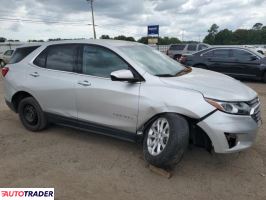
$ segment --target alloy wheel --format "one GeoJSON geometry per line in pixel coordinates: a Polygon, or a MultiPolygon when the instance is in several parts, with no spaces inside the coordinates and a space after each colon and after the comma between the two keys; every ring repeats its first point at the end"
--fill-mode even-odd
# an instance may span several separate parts
{"type": "Polygon", "coordinates": [[[151,155],[156,156],[160,154],[165,148],[169,139],[170,133],[170,127],[168,122],[166,118],[158,118],[151,126],[148,132],[147,140],[147,144],[148,150],[151,155]]]}

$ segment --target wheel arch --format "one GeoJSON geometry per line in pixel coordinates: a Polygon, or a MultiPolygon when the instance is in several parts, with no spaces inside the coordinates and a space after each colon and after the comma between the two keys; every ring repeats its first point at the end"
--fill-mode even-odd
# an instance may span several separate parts
{"type": "Polygon", "coordinates": [[[25,98],[29,97],[33,97],[34,99],[33,95],[32,95],[29,93],[25,91],[19,91],[15,93],[12,97],[11,102],[13,107],[16,113],[18,110],[18,106],[20,101],[25,98]]]}
{"type": "Polygon", "coordinates": [[[138,140],[142,145],[144,137],[144,136],[147,132],[147,128],[158,118],[163,115],[169,113],[178,115],[185,118],[188,123],[189,127],[189,137],[190,143],[196,145],[196,146],[205,148],[206,150],[210,152],[212,149],[212,143],[210,138],[206,132],[202,130],[202,128],[197,125],[200,119],[193,118],[180,113],[174,112],[162,112],[153,116],[144,123],[137,131],[137,132],[142,134],[142,138],[141,136],[138,140]]]}

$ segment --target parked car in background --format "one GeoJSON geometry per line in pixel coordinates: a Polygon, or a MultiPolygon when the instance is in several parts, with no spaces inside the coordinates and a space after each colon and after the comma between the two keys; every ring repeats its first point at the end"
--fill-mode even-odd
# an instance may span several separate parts
{"type": "Polygon", "coordinates": [[[189,143],[204,147],[210,151],[213,147],[216,153],[230,153],[247,149],[254,143],[258,129],[261,125],[260,102],[255,91],[236,80],[222,74],[195,68],[187,68],[160,52],[140,43],[114,40],[77,40],[71,41],[51,42],[24,46],[17,48],[10,62],[2,70],[6,103],[13,111],[17,112],[23,125],[31,131],[40,131],[47,127],[50,122],[128,140],[142,142],[144,158],[150,163],[160,167],[164,167],[175,164],[181,159],[189,143]]]}
{"type": "Polygon", "coordinates": [[[210,45],[203,43],[191,43],[189,44],[174,44],[170,45],[170,46],[166,53],[168,56],[176,60],[177,60],[182,56],[180,55],[187,54],[191,54],[201,50],[206,49],[210,47],[210,45]]]}
{"type": "Polygon", "coordinates": [[[249,48],[255,51],[256,51],[261,54],[266,55],[266,48],[264,47],[256,46],[246,45],[243,47],[249,48]]]}
{"type": "Polygon", "coordinates": [[[0,67],[4,67],[9,61],[11,57],[13,54],[14,50],[8,50],[6,51],[2,54],[0,54],[0,67]]]}
{"type": "Polygon", "coordinates": [[[200,68],[207,69],[214,71],[220,72],[236,78],[244,78],[260,80],[266,82],[266,57],[263,55],[253,50],[248,48],[236,47],[214,47],[195,53],[191,55],[187,54],[182,56],[179,60],[182,64],[200,68]]]}

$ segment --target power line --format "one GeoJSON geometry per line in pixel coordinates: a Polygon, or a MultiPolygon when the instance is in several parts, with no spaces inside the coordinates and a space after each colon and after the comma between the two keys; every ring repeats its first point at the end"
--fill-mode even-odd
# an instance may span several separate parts
{"type": "Polygon", "coordinates": [[[80,22],[68,21],[57,21],[53,20],[55,21],[49,20],[35,20],[31,19],[15,18],[8,18],[0,17],[0,21],[4,21],[17,22],[21,22],[36,23],[41,24],[39,23],[53,24],[70,25],[76,25],[80,26],[91,25],[93,24],[81,24],[80,22]]]}

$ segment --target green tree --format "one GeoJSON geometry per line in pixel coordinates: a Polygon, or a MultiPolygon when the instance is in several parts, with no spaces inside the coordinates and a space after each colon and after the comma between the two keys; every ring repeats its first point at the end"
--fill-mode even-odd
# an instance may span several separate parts
{"type": "Polygon", "coordinates": [[[102,39],[111,39],[109,35],[103,35],[99,38],[102,39]]]}
{"type": "Polygon", "coordinates": [[[221,45],[225,45],[234,44],[233,39],[233,35],[232,31],[228,30],[229,29],[225,29],[220,31],[215,35],[214,42],[214,44],[221,45]]]}
{"type": "Polygon", "coordinates": [[[148,37],[141,37],[138,41],[139,43],[148,44],[148,37]]]}
{"type": "Polygon", "coordinates": [[[134,41],[136,40],[132,37],[127,37],[123,35],[119,35],[119,36],[114,37],[114,40],[123,40],[130,41],[134,41]]]}
{"type": "Polygon", "coordinates": [[[203,42],[210,44],[214,44],[215,42],[215,37],[218,32],[219,26],[216,24],[212,24],[212,25],[208,31],[208,35],[204,38],[203,42]]]}
{"type": "Polygon", "coordinates": [[[0,42],[5,42],[6,40],[6,38],[2,37],[0,37],[0,42]]]}

